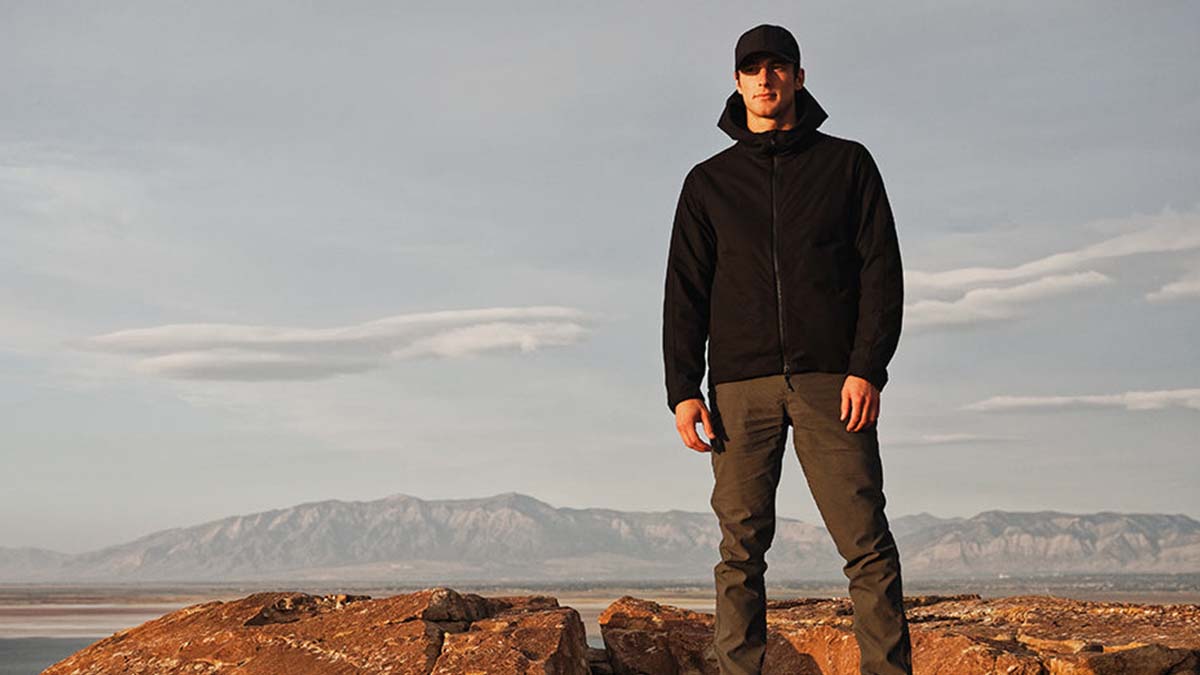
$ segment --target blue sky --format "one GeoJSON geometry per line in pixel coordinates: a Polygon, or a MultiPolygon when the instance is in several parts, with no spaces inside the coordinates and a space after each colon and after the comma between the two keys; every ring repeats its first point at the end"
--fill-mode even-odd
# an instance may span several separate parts
{"type": "MultiPolygon", "coordinates": [[[[789,26],[800,41],[809,89],[831,115],[821,130],[865,143],[881,168],[897,220],[906,274],[906,318],[879,420],[889,512],[969,516],[986,509],[1200,513],[1197,431],[1200,427],[1200,195],[1200,50],[1193,36],[1200,12],[1193,3],[905,3],[901,6],[858,3],[330,3],[321,8],[265,3],[133,3],[97,5],[0,3],[0,74],[10,95],[0,98],[0,456],[0,545],[84,551],[168,527],[327,498],[366,500],[400,492],[433,499],[522,491],[559,506],[709,510],[710,458],[682,446],[665,405],[660,348],[662,281],[674,202],[687,169],[731,143],[715,124],[732,82],[732,47],[741,31],[763,21],[789,26]]],[[[779,513],[820,523],[794,454],[786,456],[779,513]]]]}

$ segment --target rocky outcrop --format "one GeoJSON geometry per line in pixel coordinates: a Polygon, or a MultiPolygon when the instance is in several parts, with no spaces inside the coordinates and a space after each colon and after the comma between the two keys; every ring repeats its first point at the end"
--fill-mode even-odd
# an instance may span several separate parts
{"type": "Polygon", "coordinates": [[[433,588],[382,599],[351,595],[314,596],[302,593],[257,593],[236,601],[216,601],[193,605],[105,638],[45,670],[43,675],[158,675],[226,673],[239,675],[380,674],[445,675],[471,673],[505,675],[589,675],[585,629],[578,612],[547,596],[484,597],[443,588],[433,588]]]}
{"type": "MultiPolygon", "coordinates": [[[[977,595],[917,596],[906,598],[906,612],[911,623],[914,675],[1200,675],[1200,605],[1147,605],[1081,601],[1042,596],[1018,596],[986,600],[977,595]]],[[[625,596],[608,607],[599,620],[613,672],[620,674],[646,673],[655,675],[718,674],[711,643],[713,616],[625,596]]],[[[858,647],[852,632],[853,607],[848,599],[802,599],[768,602],[768,643],[764,673],[796,675],[859,675],[858,647]]]]}
{"type": "MultiPolygon", "coordinates": [[[[463,675],[683,675],[719,673],[712,649],[713,615],[625,596],[610,605],[598,619],[606,649],[589,649],[579,612],[546,595],[483,597],[440,587],[376,600],[364,595],[314,595],[282,592],[256,593],[236,601],[215,601],[193,605],[105,638],[47,669],[42,675],[347,675],[378,674],[463,675]]],[[[1043,596],[1017,596],[983,600],[979,595],[906,597],[917,675],[1200,675],[1200,605],[1154,605],[1081,601],[1043,596]]],[[[769,675],[858,675],[858,648],[852,630],[853,608],[849,600],[804,598],[768,602],[769,639],[764,672],[769,675]]]]}

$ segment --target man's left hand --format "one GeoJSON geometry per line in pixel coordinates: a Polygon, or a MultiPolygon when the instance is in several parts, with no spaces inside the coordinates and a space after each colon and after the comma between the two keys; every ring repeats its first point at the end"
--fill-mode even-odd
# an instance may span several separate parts
{"type": "Polygon", "coordinates": [[[858,432],[876,423],[880,408],[880,392],[872,383],[865,379],[854,375],[847,375],[841,394],[841,415],[839,419],[845,421],[849,413],[847,431],[858,432]]]}

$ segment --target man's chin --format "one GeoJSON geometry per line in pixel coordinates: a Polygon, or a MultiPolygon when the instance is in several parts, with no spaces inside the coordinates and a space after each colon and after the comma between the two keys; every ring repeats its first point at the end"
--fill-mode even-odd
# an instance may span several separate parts
{"type": "Polygon", "coordinates": [[[783,111],[781,105],[773,105],[769,106],[760,106],[751,108],[751,111],[757,116],[761,118],[775,119],[781,115],[783,111]]]}

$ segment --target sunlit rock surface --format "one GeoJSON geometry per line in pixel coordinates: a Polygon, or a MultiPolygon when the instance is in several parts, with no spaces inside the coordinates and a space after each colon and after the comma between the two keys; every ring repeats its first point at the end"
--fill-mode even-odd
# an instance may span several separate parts
{"type": "MultiPolygon", "coordinates": [[[[985,600],[976,595],[953,596],[915,596],[906,598],[906,612],[910,622],[914,675],[1197,675],[1200,671],[1200,604],[1159,605],[1081,601],[1030,595],[985,600]]],[[[610,605],[599,618],[612,672],[674,675],[719,673],[711,645],[713,615],[698,613],[627,596],[610,605]]],[[[768,642],[764,673],[768,675],[859,675],[859,654],[852,630],[853,609],[849,599],[801,599],[768,602],[768,642]]]]}
{"type": "Polygon", "coordinates": [[[158,675],[222,673],[241,675],[293,675],[389,673],[393,675],[446,675],[452,673],[586,675],[590,673],[584,625],[575,609],[559,606],[555,598],[544,596],[487,597],[434,587],[414,593],[379,599],[350,595],[313,596],[301,593],[257,593],[236,601],[214,601],[191,606],[105,638],[45,670],[43,675],[158,675]]]}

